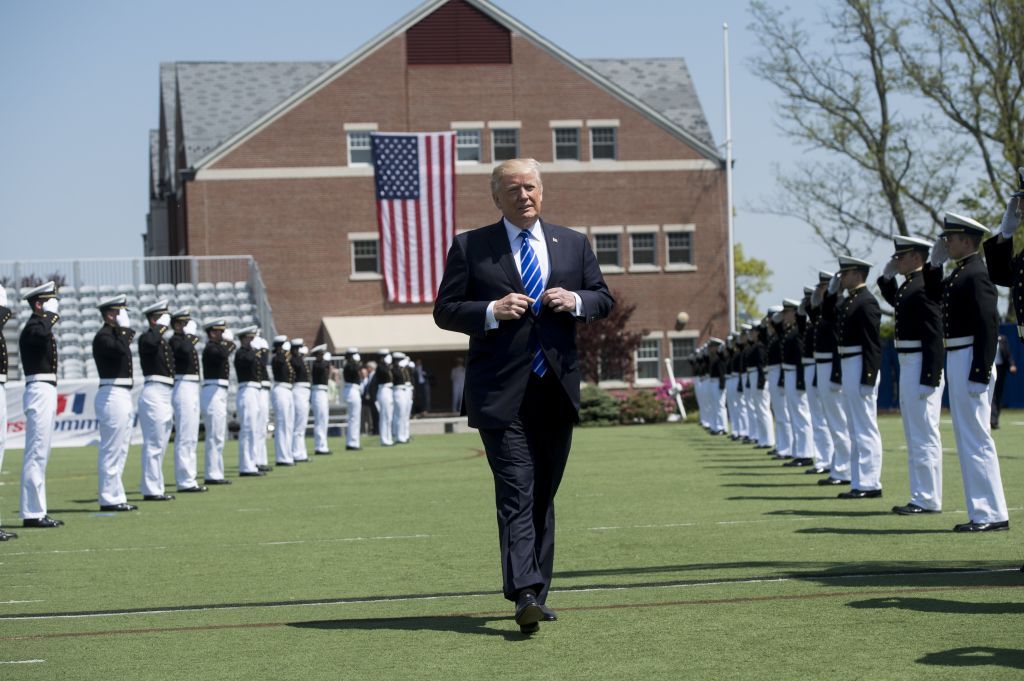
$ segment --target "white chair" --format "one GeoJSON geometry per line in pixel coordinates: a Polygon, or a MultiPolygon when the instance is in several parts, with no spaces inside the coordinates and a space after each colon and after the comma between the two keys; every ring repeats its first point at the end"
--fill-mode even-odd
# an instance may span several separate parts
{"type": "Polygon", "coordinates": [[[248,292],[249,289],[248,282],[244,281],[236,281],[233,285],[235,291],[243,291],[248,292]]]}
{"type": "Polygon", "coordinates": [[[112,285],[103,284],[97,287],[97,297],[101,298],[105,298],[110,297],[116,294],[117,292],[116,288],[112,285]]]}
{"type": "Polygon", "coordinates": [[[215,282],[215,288],[218,292],[223,291],[234,291],[234,284],[231,282],[221,281],[215,282]]]}
{"type": "Polygon", "coordinates": [[[84,296],[95,296],[98,292],[97,286],[93,285],[86,284],[79,287],[77,291],[79,297],[84,296]]]}
{"type": "Polygon", "coordinates": [[[140,296],[144,294],[151,294],[155,296],[156,290],[156,286],[151,283],[141,283],[138,287],[138,292],[140,296]]]}
{"type": "Polygon", "coordinates": [[[192,294],[195,290],[195,286],[190,282],[181,282],[176,285],[176,289],[179,294],[187,293],[192,294]]]}
{"type": "Polygon", "coordinates": [[[175,291],[175,285],[168,283],[161,283],[156,286],[156,291],[159,296],[168,295],[173,295],[175,291]]]}

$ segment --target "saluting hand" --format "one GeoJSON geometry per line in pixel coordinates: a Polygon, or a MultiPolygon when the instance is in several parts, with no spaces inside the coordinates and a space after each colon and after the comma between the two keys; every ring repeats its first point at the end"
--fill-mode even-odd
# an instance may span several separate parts
{"type": "Polygon", "coordinates": [[[576,309],[576,299],[572,292],[556,287],[544,291],[541,298],[542,304],[548,306],[555,312],[570,312],[574,313],[576,309]]]}
{"type": "Polygon", "coordinates": [[[493,309],[494,316],[496,320],[513,320],[521,318],[531,304],[535,302],[533,299],[526,295],[512,292],[501,299],[495,302],[493,309]]]}

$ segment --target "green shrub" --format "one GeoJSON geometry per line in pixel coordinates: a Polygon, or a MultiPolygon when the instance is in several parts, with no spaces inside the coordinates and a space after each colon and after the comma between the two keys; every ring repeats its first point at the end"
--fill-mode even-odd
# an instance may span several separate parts
{"type": "Polygon", "coordinates": [[[666,406],[651,390],[633,390],[621,401],[620,414],[621,423],[627,424],[656,423],[665,421],[667,417],[666,406]]]}
{"type": "Polygon", "coordinates": [[[584,426],[609,426],[618,424],[620,417],[620,401],[607,392],[593,385],[586,385],[581,388],[580,407],[580,423],[584,426]]]}

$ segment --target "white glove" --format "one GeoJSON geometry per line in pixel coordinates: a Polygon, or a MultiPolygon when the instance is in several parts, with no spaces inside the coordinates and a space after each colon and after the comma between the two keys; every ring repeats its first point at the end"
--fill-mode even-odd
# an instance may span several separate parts
{"type": "Polygon", "coordinates": [[[251,343],[251,347],[256,350],[264,350],[268,348],[267,343],[265,339],[258,336],[253,339],[251,343]]]}
{"type": "Polygon", "coordinates": [[[896,275],[898,270],[896,261],[894,259],[890,259],[885,265],[882,272],[882,277],[885,279],[892,279],[896,275]]]}
{"type": "Polygon", "coordinates": [[[400,360],[399,365],[400,367],[405,368],[409,366],[409,362],[407,358],[402,358],[404,359],[400,360]]]}
{"type": "Polygon", "coordinates": [[[810,301],[812,307],[819,307],[822,301],[822,296],[819,289],[815,287],[815,291],[811,295],[810,301]]]}
{"type": "Polygon", "coordinates": [[[129,315],[126,309],[121,309],[118,313],[115,319],[115,322],[118,327],[125,328],[130,328],[130,320],[129,315]]]}
{"type": "Polygon", "coordinates": [[[973,397],[978,397],[987,392],[988,388],[988,383],[980,383],[968,380],[968,393],[973,397]]]}
{"type": "Polygon", "coordinates": [[[833,393],[839,393],[841,390],[841,384],[830,381],[829,384],[830,391],[833,393]]]}
{"type": "Polygon", "coordinates": [[[839,290],[840,286],[841,272],[836,272],[833,276],[829,281],[828,285],[827,290],[830,295],[836,294],[839,290]]]}
{"type": "Polygon", "coordinates": [[[391,365],[392,361],[392,356],[390,353],[385,356],[383,361],[385,365],[391,365]]]}
{"type": "Polygon", "coordinates": [[[1020,214],[1020,197],[1015,195],[1009,201],[1000,226],[1000,234],[1006,238],[1011,238],[1020,224],[1021,215],[1020,214]]]}
{"type": "Polygon", "coordinates": [[[860,396],[865,397],[870,396],[874,394],[875,386],[873,385],[868,385],[860,384],[859,387],[860,396]]]}
{"type": "Polygon", "coordinates": [[[0,306],[8,306],[8,297],[6,289],[1,283],[0,286],[0,306]]]}
{"type": "Polygon", "coordinates": [[[352,360],[356,362],[360,362],[361,358],[359,353],[354,353],[352,356],[352,360]]]}
{"type": "Polygon", "coordinates": [[[330,352],[325,352],[324,351],[323,356],[324,361],[330,361],[330,360],[332,356],[330,352]]]}
{"type": "Polygon", "coordinates": [[[797,309],[796,314],[799,316],[807,316],[807,306],[805,301],[801,301],[801,302],[797,309]]]}
{"type": "Polygon", "coordinates": [[[288,352],[291,350],[291,343],[288,341],[284,341],[281,347],[283,351],[288,352]]]}
{"type": "Polygon", "coordinates": [[[184,327],[184,333],[188,335],[196,335],[197,329],[198,331],[198,326],[195,320],[189,320],[184,327]]]}
{"type": "Polygon", "coordinates": [[[934,267],[941,267],[949,258],[947,247],[944,239],[938,238],[932,247],[929,258],[929,263],[934,267]]]}
{"type": "Polygon", "coordinates": [[[42,307],[42,311],[49,312],[54,314],[58,314],[59,308],[59,303],[58,299],[54,298],[50,298],[43,302],[42,307]]]}
{"type": "Polygon", "coordinates": [[[165,341],[169,341],[174,335],[174,329],[168,328],[162,333],[162,337],[165,341]]]}
{"type": "Polygon", "coordinates": [[[782,313],[776,313],[772,314],[772,321],[777,324],[781,323],[782,321],[782,313]]]}
{"type": "Polygon", "coordinates": [[[933,394],[937,387],[920,384],[918,386],[918,395],[921,400],[926,400],[933,394]]]}
{"type": "Polygon", "coordinates": [[[236,339],[233,333],[230,329],[226,329],[222,335],[222,340],[232,342],[236,339]]]}
{"type": "Polygon", "coordinates": [[[307,355],[309,351],[308,347],[304,346],[301,346],[298,351],[299,355],[303,356],[307,355]]]}
{"type": "Polygon", "coordinates": [[[158,326],[162,326],[166,326],[164,327],[170,326],[171,319],[169,313],[165,313],[159,316],[156,322],[158,326]]]}

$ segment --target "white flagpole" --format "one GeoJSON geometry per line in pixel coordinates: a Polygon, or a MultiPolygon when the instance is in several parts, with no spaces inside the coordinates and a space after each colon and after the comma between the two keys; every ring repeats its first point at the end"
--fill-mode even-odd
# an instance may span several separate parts
{"type": "Polygon", "coordinates": [[[733,193],[732,168],[733,164],[732,151],[730,77],[728,39],[728,24],[723,22],[724,91],[725,105],[725,135],[726,163],[728,250],[727,254],[728,266],[728,328],[730,332],[736,332],[736,304],[735,281],[734,244],[733,193]]]}

